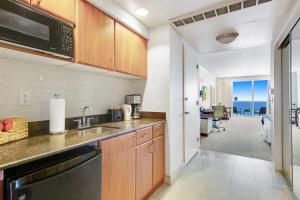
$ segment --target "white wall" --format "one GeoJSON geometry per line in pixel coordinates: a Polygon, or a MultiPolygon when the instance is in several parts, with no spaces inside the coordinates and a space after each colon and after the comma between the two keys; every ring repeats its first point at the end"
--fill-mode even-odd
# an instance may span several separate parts
{"type": "Polygon", "coordinates": [[[148,43],[148,72],[147,81],[136,81],[139,86],[139,90],[143,93],[143,98],[142,109],[146,111],[163,112],[169,113],[169,91],[170,69],[170,45],[169,43],[170,39],[170,35],[169,33],[170,29],[168,25],[152,28],[149,34],[150,37],[148,43]]]}
{"type": "Polygon", "coordinates": [[[241,77],[223,78],[216,78],[218,79],[217,82],[218,82],[217,87],[217,103],[220,103],[228,107],[232,107],[232,83],[236,81],[243,81],[262,80],[270,80],[270,78],[272,77],[263,75],[261,76],[253,76],[241,77]]]}
{"type": "Polygon", "coordinates": [[[211,98],[211,87],[209,86],[216,87],[216,77],[207,71],[204,67],[200,66],[199,69],[200,84],[200,88],[201,90],[202,86],[206,86],[207,88],[207,98],[205,100],[201,99],[200,104],[201,107],[207,108],[211,106],[211,104],[213,101],[211,98]]]}
{"type": "Polygon", "coordinates": [[[142,110],[146,111],[161,112],[167,112],[167,117],[166,146],[166,175],[169,179],[168,181],[173,182],[181,171],[184,166],[184,150],[183,127],[183,50],[183,46],[185,42],[179,34],[169,25],[163,25],[150,29],[149,33],[148,54],[148,77],[147,81],[134,81],[138,87],[137,92],[143,94],[143,99],[142,110]]]}
{"type": "Polygon", "coordinates": [[[183,133],[184,129],[183,122],[184,117],[183,102],[184,97],[183,96],[183,41],[180,35],[172,28],[170,28],[170,84],[170,89],[169,116],[170,154],[170,174],[175,178],[184,164],[184,140],[183,133]]]}
{"type": "Polygon", "coordinates": [[[1,92],[0,105],[2,105],[0,111],[0,118],[19,116],[25,117],[30,121],[48,120],[49,106],[49,98],[53,97],[56,92],[66,99],[66,117],[82,116],[82,108],[86,105],[92,105],[94,114],[102,114],[107,113],[107,110],[111,104],[118,105],[123,104],[125,99],[125,95],[130,94],[135,92],[135,86],[132,80],[111,77],[93,73],[79,71],[72,69],[65,69],[61,67],[46,65],[35,64],[28,62],[4,59],[0,59],[0,72],[1,76],[0,80],[1,92]],[[31,95],[31,105],[27,106],[20,106],[19,101],[19,96],[21,91],[29,91],[31,95]]]}
{"type": "Polygon", "coordinates": [[[164,25],[150,29],[149,35],[148,48],[148,73],[146,81],[140,80],[134,81],[137,87],[137,92],[143,94],[142,111],[162,112],[166,112],[167,116],[167,128],[165,137],[165,141],[166,167],[165,165],[166,176],[171,176],[170,169],[171,164],[170,163],[170,138],[174,136],[170,136],[170,129],[169,131],[170,123],[169,103],[170,97],[170,32],[170,25],[164,25]]]}

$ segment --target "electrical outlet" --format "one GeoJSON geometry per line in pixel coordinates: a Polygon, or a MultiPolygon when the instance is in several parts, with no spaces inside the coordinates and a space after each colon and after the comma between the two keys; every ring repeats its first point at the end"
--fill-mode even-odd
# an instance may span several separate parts
{"type": "Polygon", "coordinates": [[[29,106],[30,104],[30,98],[31,96],[29,91],[21,91],[20,94],[20,105],[23,106],[29,106]]]}

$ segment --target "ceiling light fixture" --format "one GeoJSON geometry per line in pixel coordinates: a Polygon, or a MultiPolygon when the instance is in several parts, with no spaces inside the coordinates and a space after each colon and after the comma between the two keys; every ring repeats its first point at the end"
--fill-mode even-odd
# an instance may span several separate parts
{"type": "Polygon", "coordinates": [[[217,41],[223,44],[228,44],[234,41],[239,35],[238,33],[234,32],[230,33],[225,33],[218,36],[216,38],[217,41]]]}
{"type": "Polygon", "coordinates": [[[147,9],[143,8],[138,8],[138,10],[137,8],[135,12],[136,14],[137,15],[143,17],[148,15],[149,13],[149,11],[147,9]]]}

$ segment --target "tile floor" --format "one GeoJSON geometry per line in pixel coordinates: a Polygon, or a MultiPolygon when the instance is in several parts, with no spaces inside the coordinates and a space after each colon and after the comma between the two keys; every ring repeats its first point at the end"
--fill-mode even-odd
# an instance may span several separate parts
{"type": "Polygon", "coordinates": [[[273,171],[271,163],[267,161],[244,157],[202,150],[191,162],[180,176],[175,183],[170,186],[168,185],[164,185],[155,192],[149,199],[152,200],[291,200],[292,196],[281,174],[273,171]]]}

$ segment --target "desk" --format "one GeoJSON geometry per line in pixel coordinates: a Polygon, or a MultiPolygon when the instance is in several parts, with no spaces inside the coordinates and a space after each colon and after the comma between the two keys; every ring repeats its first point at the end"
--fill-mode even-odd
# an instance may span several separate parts
{"type": "Polygon", "coordinates": [[[212,117],[209,117],[205,118],[201,118],[200,124],[200,128],[201,136],[205,136],[207,137],[213,130],[213,119],[212,117]]]}

